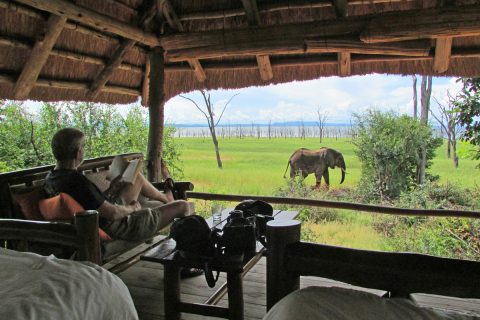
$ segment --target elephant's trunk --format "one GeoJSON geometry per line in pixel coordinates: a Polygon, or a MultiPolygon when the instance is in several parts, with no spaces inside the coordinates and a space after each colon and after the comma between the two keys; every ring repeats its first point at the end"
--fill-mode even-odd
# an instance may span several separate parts
{"type": "Polygon", "coordinates": [[[341,184],[344,182],[346,172],[345,168],[341,168],[342,173],[340,185],[341,184]]]}

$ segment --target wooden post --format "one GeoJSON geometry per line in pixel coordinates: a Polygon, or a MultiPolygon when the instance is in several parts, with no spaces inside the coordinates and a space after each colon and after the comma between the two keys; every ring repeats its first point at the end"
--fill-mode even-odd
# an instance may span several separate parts
{"type": "Polygon", "coordinates": [[[79,243],[78,260],[85,261],[90,261],[97,264],[101,264],[100,244],[98,231],[99,227],[98,220],[98,212],[94,210],[88,210],[81,213],[76,214],[74,220],[74,224],[77,231],[78,241],[79,243]]]}
{"type": "Polygon", "coordinates": [[[289,293],[300,288],[300,277],[297,275],[289,275],[284,268],[284,254],[286,245],[300,241],[301,222],[297,220],[282,221],[272,220],[267,223],[267,311],[271,309],[273,305],[289,293]]]}
{"type": "Polygon", "coordinates": [[[151,52],[149,56],[150,62],[149,93],[149,130],[148,153],[148,179],[153,182],[157,182],[161,180],[160,168],[163,146],[164,118],[164,104],[165,100],[164,87],[164,50],[160,47],[156,47],[151,52]]]}
{"type": "Polygon", "coordinates": [[[180,320],[180,313],[178,310],[178,306],[180,302],[180,289],[179,285],[180,279],[180,269],[177,265],[173,264],[165,264],[164,267],[164,302],[165,320],[180,320]]]}
{"type": "Polygon", "coordinates": [[[243,286],[242,279],[242,273],[237,271],[233,272],[227,272],[228,299],[229,315],[229,320],[243,320],[244,314],[243,286]]]}

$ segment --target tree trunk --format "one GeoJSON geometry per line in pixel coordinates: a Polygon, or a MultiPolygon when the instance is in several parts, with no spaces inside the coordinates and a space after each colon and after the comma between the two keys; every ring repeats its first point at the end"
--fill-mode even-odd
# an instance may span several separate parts
{"type": "Polygon", "coordinates": [[[415,75],[413,77],[412,75],[413,81],[413,115],[414,119],[417,119],[418,110],[417,107],[417,91],[416,87],[417,83],[417,79],[415,75]]]}
{"type": "MultiPolygon", "coordinates": [[[[432,86],[432,76],[423,76],[421,86],[421,111],[420,120],[425,126],[428,125],[428,116],[432,86]]],[[[425,145],[421,148],[420,157],[420,161],[418,167],[417,184],[424,184],[425,180],[426,162],[427,162],[426,155],[426,147],[425,145]]]]}
{"type": "Polygon", "coordinates": [[[456,141],[454,140],[452,140],[452,149],[453,159],[453,163],[455,168],[458,168],[459,164],[459,160],[456,153],[456,141]]]}

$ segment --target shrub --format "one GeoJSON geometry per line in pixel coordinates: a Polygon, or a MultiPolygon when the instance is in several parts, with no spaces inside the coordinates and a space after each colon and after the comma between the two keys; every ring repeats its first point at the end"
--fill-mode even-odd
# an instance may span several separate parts
{"type": "MultiPolygon", "coordinates": [[[[422,125],[419,121],[405,115],[400,116],[392,112],[383,113],[371,110],[361,115],[355,115],[356,123],[354,144],[356,148],[355,152],[362,164],[362,174],[359,188],[364,194],[367,201],[375,199],[393,199],[398,197],[400,193],[409,190],[414,186],[417,166],[419,162],[421,148],[425,145],[427,153],[427,160],[434,158],[434,152],[442,143],[441,138],[434,138],[430,127],[422,125]]],[[[427,169],[430,164],[428,160],[427,169]]]]}

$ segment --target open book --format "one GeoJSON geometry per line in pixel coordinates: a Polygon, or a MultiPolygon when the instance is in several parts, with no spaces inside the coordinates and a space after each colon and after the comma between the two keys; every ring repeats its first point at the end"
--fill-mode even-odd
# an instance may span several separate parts
{"type": "Polygon", "coordinates": [[[116,156],[113,160],[110,166],[109,171],[106,177],[106,179],[111,181],[120,176],[120,182],[134,183],[136,178],[138,174],[142,168],[142,159],[136,159],[128,161],[122,156],[116,156]]]}

